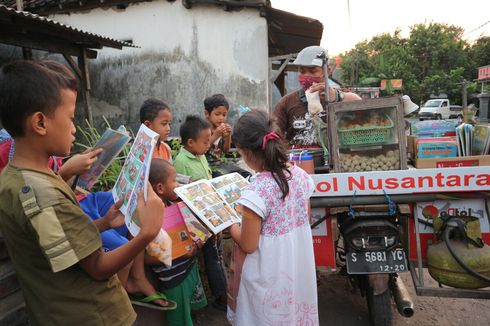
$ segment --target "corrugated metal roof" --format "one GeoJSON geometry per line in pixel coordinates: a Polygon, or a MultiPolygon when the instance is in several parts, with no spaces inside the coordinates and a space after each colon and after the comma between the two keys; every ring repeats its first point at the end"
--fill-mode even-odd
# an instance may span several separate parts
{"type": "Polygon", "coordinates": [[[269,56],[273,56],[299,52],[299,51],[308,46],[315,45],[319,45],[322,37],[323,29],[323,24],[319,21],[312,18],[296,15],[290,12],[280,10],[269,7],[265,10],[268,23],[269,49],[269,56]]]}
{"type": "MultiPolygon", "coordinates": [[[[249,5],[256,7],[268,21],[269,56],[273,56],[298,52],[306,46],[315,45],[319,45],[323,31],[323,26],[320,21],[307,17],[296,15],[292,13],[272,8],[269,0],[187,0],[186,2],[189,6],[193,4],[214,4],[226,7],[226,5],[236,7],[249,5]]],[[[67,12],[105,6],[114,6],[127,4],[135,2],[150,1],[153,0],[24,0],[25,8],[32,11],[47,14],[54,12],[67,12]]],[[[0,3],[5,3],[15,7],[15,0],[0,0],[0,3]]]]}
{"type": "MultiPolygon", "coordinates": [[[[53,20],[43,16],[24,11],[18,11],[12,8],[9,8],[4,5],[0,5],[0,32],[7,35],[9,31],[6,26],[24,27],[18,30],[26,33],[30,31],[38,33],[49,32],[50,35],[54,35],[62,41],[67,42],[88,48],[97,48],[108,47],[121,49],[123,47],[138,47],[132,44],[112,38],[103,36],[82,30],[53,20]],[[2,25],[6,28],[3,31],[2,25]],[[27,28],[24,24],[28,24],[27,28]]],[[[35,0],[38,1],[49,1],[47,0],[35,0]]],[[[0,35],[0,43],[2,39],[0,35]]]]}
{"type": "MultiPolygon", "coordinates": [[[[62,5],[67,3],[78,2],[82,2],[79,0],[23,0],[24,10],[31,8],[41,7],[46,5],[57,6],[60,4],[62,5]]],[[[16,8],[16,0],[0,0],[0,4],[13,8],[16,8]]]]}
{"type": "MultiPolygon", "coordinates": [[[[48,14],[69,12],[92,9],[102,7],[110,7],[114,6],[122,8],[126,8],[129,4],[134,3],[148,1],[154,1],[152,0],[23,0],[24,10],[26,10],[42,14],[48,14]]],[[[228,11],[245,7],[260,8],[271,5],[269,0],[182,0],[182,4],[188,9],[197,4],[213,4],[221,7],[228,11]]],[[[16,8],[16,0],[0,0],[0,3],[12,8],[16,8]]],[[[173,2],[176,0],[165,0],[169,2],[173,2]]]]}

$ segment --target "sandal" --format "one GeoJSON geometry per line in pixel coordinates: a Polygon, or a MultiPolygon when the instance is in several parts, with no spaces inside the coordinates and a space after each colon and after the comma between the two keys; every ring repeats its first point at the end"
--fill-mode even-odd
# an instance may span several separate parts
{"type": "Polygon", "coordinates": [[[141,296],[130,295],[131,304],[141,306],[148,308],[165,311],[170,310],[175,310],[177,307],[177,303],[171,300],[167,299],[166,295],[158,291],[155,295],[145,297],[141,296]],[[167,302],[167,306],[162,306],[152,302],[156,300],[163,300],[167,302]]]}

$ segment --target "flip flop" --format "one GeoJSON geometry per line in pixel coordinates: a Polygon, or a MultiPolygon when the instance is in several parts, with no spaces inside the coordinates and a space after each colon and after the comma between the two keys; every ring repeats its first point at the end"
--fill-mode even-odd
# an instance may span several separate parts
{"type": "Polygon", "coordinates": [[[177,303],[171,300],[168,300],[165,294],[161,293],[162,292],[158,292],[154,295],[145,297],[130,295],[131,303],[134,305],[142,306],[148,308],[165,311],[169,310],[173,310],[177,308],[177,303]],[[166,306],[162,306],[154,303],[151,303],[156,300],[163,300],[167,302],[168,303],[166,306]]]}

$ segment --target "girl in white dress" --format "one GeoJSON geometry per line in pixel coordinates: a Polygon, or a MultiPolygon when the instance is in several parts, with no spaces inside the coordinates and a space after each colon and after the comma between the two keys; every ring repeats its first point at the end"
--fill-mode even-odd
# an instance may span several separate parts
{"type": "Polygon", "coordinates": [[[242,207],[242,225],[236,224],[230,227],[230,233],[233,239],[247,254],[243,266],[237,300],[237,304],[233,324],[240,326],[249,326],[274,325],[278,326],[295,325],[318,325],[317,292],[312,236],[309,221],[309,199],[314,187],[311,177],[300,168],[289,163],[283,140],[272,129],[272,123],[266,112],[255,110],[247,113],[240,118],[234,128],[233,141],[247,165],[258,173],[253,181],[243,192],[239,203],[242,207]]]}

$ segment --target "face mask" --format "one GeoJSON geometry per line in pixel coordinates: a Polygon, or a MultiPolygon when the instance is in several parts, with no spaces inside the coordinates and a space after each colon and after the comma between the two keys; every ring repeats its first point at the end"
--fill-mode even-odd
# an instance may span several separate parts
{"type": "Polygon", "coordinates": [[[314,83],[319,83],[322,81],[322,77],[311,76],[299,75],[298,78],[298,80],[302,87],[305,91],[309,89],[313,84],[314,83]]]}

